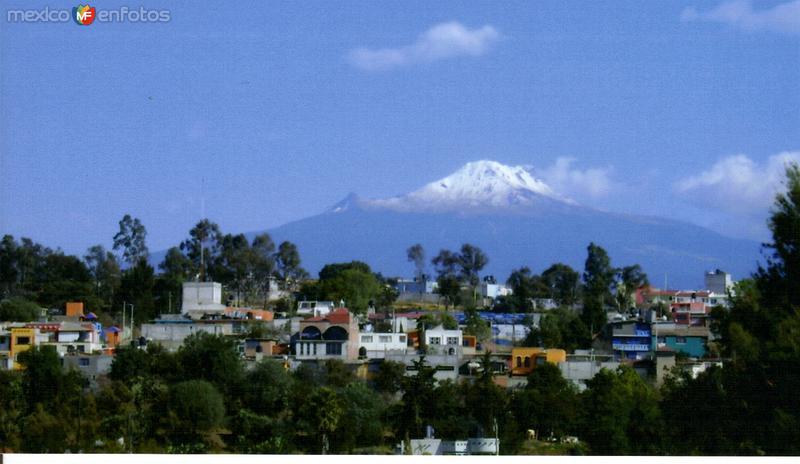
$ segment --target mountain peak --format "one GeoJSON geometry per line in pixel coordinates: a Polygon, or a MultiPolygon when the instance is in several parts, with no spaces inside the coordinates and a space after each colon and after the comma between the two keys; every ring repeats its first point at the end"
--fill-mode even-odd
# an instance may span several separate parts
{"type": "Polygon", "coordinates": [[[570,204],[574,203],[558,195],[541,180],[536,178],[524,166],[510,166],[491,160],[480,160],[467,163],[451,175],[430,183],[415,191],[408,194],[387,199],[369,201],[370,206],[379,207],[402,211],[427,211],[460,210],[481,208],[500,209],[527,207],[541,203],[553,201],[570,204]]]}

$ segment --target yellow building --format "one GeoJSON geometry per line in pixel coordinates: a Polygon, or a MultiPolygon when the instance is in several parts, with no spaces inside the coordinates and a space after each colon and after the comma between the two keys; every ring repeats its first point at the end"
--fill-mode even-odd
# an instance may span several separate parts
{"type": "Polygon", "coordinates": [[[546,349],[539,347],[519,347],[512,348],[511,365],[511,371],[512,375],[527,375],[531,373],[536,366],[548,362],[553,364],[566,361],[566,351],[562,349],[546,349]]]}
{"type": "Polygon", "coordinates": [[[15,369],[19,369],[22,367],[18,364],[17,359],[18,355],[23,352],[28,350],[35,345],[36,341],[37,329],[25,327],[15,327],[10,329],[10,357],[13,361],[12,367],[15,369]]]}

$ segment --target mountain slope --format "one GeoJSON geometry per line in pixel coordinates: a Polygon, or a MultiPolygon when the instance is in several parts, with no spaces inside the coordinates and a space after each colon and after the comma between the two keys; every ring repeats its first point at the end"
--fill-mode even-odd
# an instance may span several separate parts
{"type": "Polygon", "coordinates": [[[539,272],[554,262],[563,262],[582,270],[588,244],[593,241],[608,250],[613,265],[641,264],[655,285],[662,285],[666,274],[670,287],[690,288],[703,286],[703,272],[718,268],[731,272],[735,278],[742,278],[754,270],[760,247],[756,242],[732,239],[691,224],[665,219],[602,212],[583,207],[559,195],[524,168],[507,166],[489,160],[468,164],[454,174],[408,194],[383,200],[363,200],[352,194],[325,213],[268,230],[275,240],[291,240],[299,246],[304,266],[314,275],[325,263],[357,259],[367,262],[376,270],[388,275],[412,275],[412,265],[406,261],[405,250],[414,243],[422,243],[430,260],[442,248],[455,249],[468,242],[480,247],[489,254],[490,262],[483,274],[491,274],[504,281],[512,269],[526,265],[539,272]]]}

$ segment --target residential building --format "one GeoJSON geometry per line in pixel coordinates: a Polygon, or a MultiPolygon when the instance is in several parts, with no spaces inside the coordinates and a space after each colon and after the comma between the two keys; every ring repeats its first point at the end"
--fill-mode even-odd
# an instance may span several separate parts
{"type": "Polygon", "coordinates": [[[462,353],[463,333],[460,329],[445,329],[442,324],[431,329],[425,330],[424,335],[424,345],[428,354],[444,354],[451,355],[462,353]]]}
{"type": "Polygon", "coordinates": [[[706,289],[719,295],[725,295],[732,290],[734,284],[731,275],[719,269],[714,270],[706,273],[704,281],[706,289]]]}
{"type": "Polygon", "coordinates": [[[8,370],[12,369],[14,360],[10,350],[11,344],[11,332],[4,327],[0,327],[0,370],[8,370]]]}
{"type": "Polygon", "coordinates": [[[327,359],[332,358],[346,360],[354,360],[358,359],[359,337],[358,318],[351,314],[347,308],[337,308],[326,315],[309,318],[300,321],[300,330],[292,339],[293,352],[298,360],[327,359]]]}
{"type": "Polygon", "coordinates": [[[697,358],[701,358],[706,356],[708,352],[707,346],[710,336],[710,332],[709,328],[704,326],[696,327],[673,323],[653,324],[653,334],[656,339],[656,349],[664,348],[668,348],[676,353],[684,353],[690,357],[697,358]]]}
{"type": "Polygon", "coordinates": [[[512,294],[512,290],[505,285],[485,281],[481,282],[477,289],[478,294],[482,298],[495,299],[501,296],[508,296],[512,294]]]}
{"type": "Polygon", "coordinates": [[[270,338],[248,338],[244,340],[243,349],[243,354],[245,358],[253,360],[257,362],[265,357],[269,358],[279,353],[278,341],[270,338]]]}
{"type": "Polygon", "coordinates": [[[71,369],[79,371],[89,380],[91,388],[96,389],[98,385],[97,381],[99,377],[107,375],[110,372],[114,357],[112,355],[100,354],[96,355],[86,354],[63,356],[63,367],[68,370],[71,369]]]}
{"type": "Polygon", "coordinates": [[[612,346],[617,360],[637,360],[650,359],[652,356],[652,333],[650,324],[636,321],[619,321],[611,324],[612,330],[612,346]]]}
{"type": "Polygon", "coordinates": [[[511,350],[510,366],[512,375],[528,375],[538,366],[547,362],[555,364],[565,362],[566,360],[566,351],[562,349],[547,349],[540,347],[516,347],[511,350]]]}
{"type": "Polygon", "coordinates": [[[214,315],[221,316],[226,309],[226,305],[222,304],[222,284],[215,282],[183,282],[182,305],[181,313],[191,318],[196,320],[208,315],[214,315]]]}
{"type": "Polygon", "coordinates": [[[186,338],[195,333],[203,332],[213,335],[231,335],[242,334],[246,332],[250,320],[234,319],[211,319],[195,320],[183,315],[175,314],[165,314],[150,323],[141,324],[141,335],[149,342],[158,343],[168,350],[175,351],[181,346],[186,338]]]}
{"type": "Polygon", "coordinates": [[[26,323],[26,327],[38,330],[40,336],[36,344],[43,346],[54,346],[59,355],[82,353],[89,354],[103,350],[102,327],[99,323],[87,321],[81,322],[63,321],[56,323],[26,323]]]}
{"type": "MultiPolygon", "coordinates": [[[[437,354],[428,354],[424,355],[424,364],[435,369],[434,377],[437,381],[450,380],[456,381],[459,375],[459,371],[464,362],[463,356],[457,350],[451,354],[447,353],[437,354]]],[[[385,361],[390,361],[402,363],[406,366],[406,376],[416,375],[417,368],[415,363],[419,361],[422,355],[410,352],[405,353],[397,352],[386,352],[385,361]]]]}
{"type": "Polygon", "coordinates": [[[300,301],[298,303],[297,314],[301,316],[324,316],[331,312],[335,306],[333,301],[300,301]]]}
{"type": "Polygon", "coordinates": [[[404,333],[387,333],[361,332],[359,340],[359,358],[376,359],[384,359],[389,352],[396,352],[405,354],[408,350],[408,336],[404,333]]]}
{"type": "Polygon", "coordinates": [[[423,279],[413,278],[415,279],[398,279],[398,280],[394,287],[400,294],[434,294],[438,288],[437,281],[425,278],[423,279]]]}
{"type": "MultiPolygon", "coordinates": [[[[493,438],[471,438],[464,440],[457,440],[453,441],[447,440],[437,439],[432,437],[421,439],[410,439],[410,453],[413,455],[499,455],[499,439],[493,438]]],[[[404,442],[400,442],[396,447],[396,453],[401,455],[406,454],[404,442]]]]}
{"type": "Polygon", "coordinates": [[[571,382],[580,390],[585,390],[587,381],[591,379],[599,372],[603,369],[615,370],[620,366],[620,362],[610,360],[610,356],[576,356],[568,358],[565,362],[557,363],[560,369],[563,377],[571,382]]]}
{"type": "Polygon", "coordinates": [[[720,361],[707,361],[703,362],[697,362],[683,363],[678,365],[684,372],[688,372],[694,380],[699,375],[705,372],[709,369],[713,367],[717,367],[722,368],[724,363],[720,361]]]}

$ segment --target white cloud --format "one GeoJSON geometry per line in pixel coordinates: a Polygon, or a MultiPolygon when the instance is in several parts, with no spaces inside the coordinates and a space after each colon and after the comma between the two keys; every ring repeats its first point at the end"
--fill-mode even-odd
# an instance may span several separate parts
{"type": "Polygon", "coordinates": [[[369,71],[379,71],[419,63],[431,62],[437,60],[460,56],[478,56],[487,52],[491,45],[499,39],[500,35],[492,26],[488,25],[475,29],[470,29],[457,22],[447,22],[435,25],[420,35],[413,44],[396,48],[385,48],[381,49],[359,48],[351,51],[348,56],[350,62],[361,69],[369,71]]]}
{"type": "Polygon", "coordinates": [[[552,166],[535,172],[540,177],[556,192],[567,197],[580,197],[598,198],[607,196],[614,186],[610,178],[611,168],[591,168],[583,170],[572,167],[576,158],[564,157],[559,157],[552,166]]]}
{"type": "Polygon", "coordinates": [[[692,21],[704,21],[724,23],[748,31],[766,31],[791,34],[800,34],[800,0],[794,0],[776,5],[771,8],[755,11],[750,0],[729,0],[721,3],[711,10],[699,13],[695,7],[688,7],[681,13],[681,21],[687,22],[692,21]]]}
{"type": "Polygon", "coordinates": [[[782,183],[785,177],[785,168],[788,162],[800,162],[800,151],[778,153],[772,156],[763,164],[758,164],[747,156],[742,154],[727,157],[717,162],[704,172],[676,182],[674,188],[676,192],[685,196],[694,203],[736,214],[762,214],[771,206],[777,193],[785,188],[782,183]]]}

